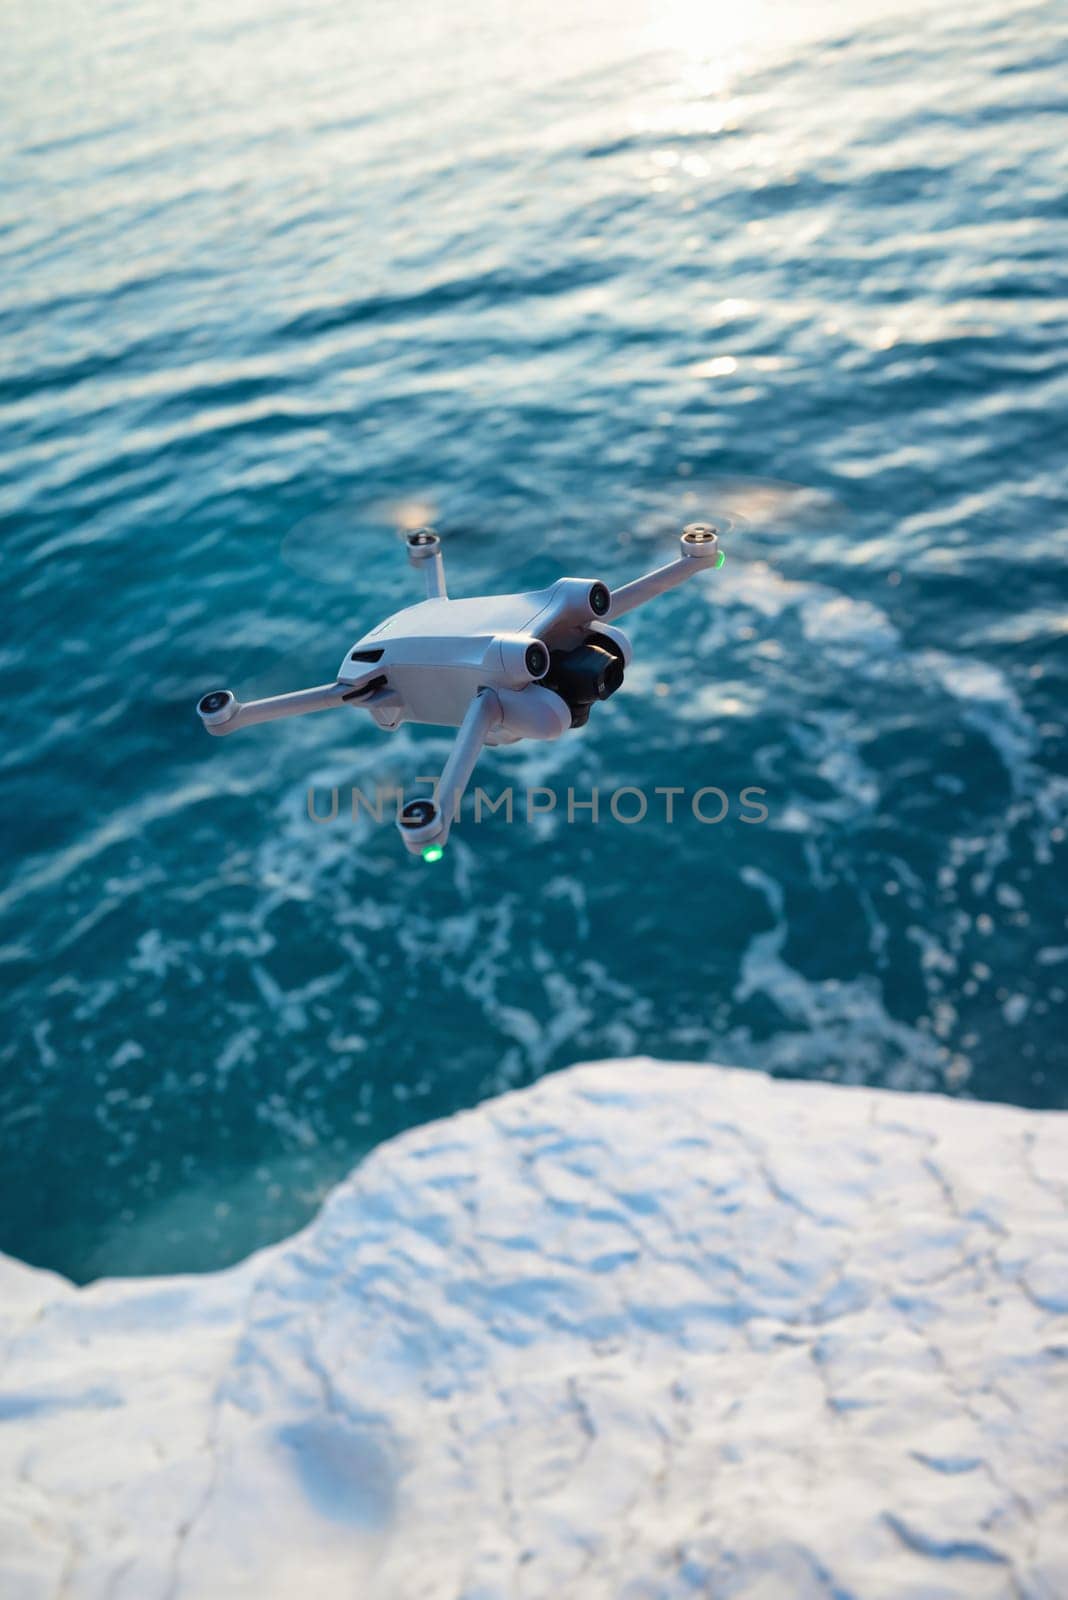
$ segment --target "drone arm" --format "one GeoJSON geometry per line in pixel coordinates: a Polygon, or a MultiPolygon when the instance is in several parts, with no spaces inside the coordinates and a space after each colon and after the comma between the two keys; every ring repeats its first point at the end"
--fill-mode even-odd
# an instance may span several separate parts
{"type": "Polygon", "coordinates": [[[241,728],[259,723],[331,709],[358,699],[359,693],[351,684],[336,682],[277,696],[269,697],[242,704],[230,691],[216,691],[203,697],[198,706],[198,712],[208,732],[215,736],[225,736],[241,728]]]}
{"type": "Polygon", "coordinates": [[[610,616],[614,619],[644,604],[649,600],[685,582],[702,571],[718,568],[723,561],[715,531],[707,524],[692,524],[684,531],[681,541],[682,554],[680,558],[612,591],[610,616]]]}
{"type": "Polygon", "coordinates": [[[474,696],[459,726],[454,744],[438,782],[435,802],[417,801],[407,806],[401,814],[399,826],[407,848],[413,853],[419,854],[428,846],[445,846],[450,830],[488,734],[503,719],[500,700],[491,688],[481,688],[474,696]]]}
{"type": "Polygon", "coordinates": [[[644,604],[655,597],[681,584],[697,574],[702,568],[689,559],[680,559],[668,565],[650,572],[612,591],[611,615],[613,619],[644,604]]]}
{"type": "Polygon", "coordinates": [[[423,569],[427,599],[447,598],[443,560],[440,536],[430,528],[424,528],[408,534],[407,542],[410,565],[423,569]]]}
{"type": "Polygon", "coordinates": [[[616,618],[696,576],[701,572],[715,566],[717,562],[684,557],[641,577],[612,591],[611,618],[616,618]]]}

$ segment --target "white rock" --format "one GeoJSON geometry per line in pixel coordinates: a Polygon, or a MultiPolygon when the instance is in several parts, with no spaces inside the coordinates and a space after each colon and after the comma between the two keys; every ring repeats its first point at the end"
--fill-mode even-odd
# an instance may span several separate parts
{"type": "Polygon", "coordinates": [[[227,1272],[199,1278],[105,1281],[83,1289],[0,1258],[0,1593],[4,1600],[213,1600],[351,1596],[361,1600],[693,1600],[832,1600],[1068,1596],[1068,1460],[1064,1377],[1068,1347],[1068,1117],[639,1061],[581,1067],[392,1142],[366,1160],[303,1233],[227,1272]]]}

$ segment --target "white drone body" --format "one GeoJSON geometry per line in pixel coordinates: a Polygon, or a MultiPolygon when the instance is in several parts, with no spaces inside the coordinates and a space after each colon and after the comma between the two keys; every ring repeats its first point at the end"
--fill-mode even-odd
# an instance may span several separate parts
{"type": "Polygon", "coordinates": [[[407,535],[410,562],[424,573],[427,598],[391,616],[354,644],[331,684],[241,704],[230,690],[215,690],[201,697],[196,710],[209,733],[221,737],[251,724],[338,707],[364,709],[387,731],[406,721],[458,728],[457,738],[432,797],[409,802],[400,812],[397,825],[409,851],[436,859],[444,846],[483,745],[511,744],[522,739],[554,740],[571,728],[585,726],[591,706],[618,690],[631,657],[631,643],[613,624],[618,617],[702,571],[723,565],[716,530],[709,524],[691,524],[681,535],[681,558],[615,590],[596,579],[562,578],[543,591],[455,600],[446,596],[440,537],[428,528],[407,535]]]}

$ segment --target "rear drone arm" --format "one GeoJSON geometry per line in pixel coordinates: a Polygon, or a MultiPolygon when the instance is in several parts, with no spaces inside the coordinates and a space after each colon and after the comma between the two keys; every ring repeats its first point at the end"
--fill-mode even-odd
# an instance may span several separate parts
{"type": "Polygon", "coordinates": [[[719,568],[725,559],[719,548],[716,530],[709,524],[694,523],[687,526],[681,537],[682,554],[680,558],[612,591],[610,615],[612,621],[660,594],[681,584],[704,570],[719,568]]]}
{"type": "Polygon", "coordinates": [[[410,564],[417,569],[422,568],[428,599],[447,598],[443,560],[440,537],[432,528],[423,528],[407,534],[406,539],[410,564]]]}
{"type": "Polygon", "coordinates": [[[489,732],[501,722],[503,713],[497,694],[491,688],[481,688],[474,696],[459,726],[454,744],[439,780],[435,799],[416,799],[404,806],[398,819],[398,827],[407,849],[413,854],[433,853],[428,859],[437,859],[448,838],[449,832],[489,732]]]}

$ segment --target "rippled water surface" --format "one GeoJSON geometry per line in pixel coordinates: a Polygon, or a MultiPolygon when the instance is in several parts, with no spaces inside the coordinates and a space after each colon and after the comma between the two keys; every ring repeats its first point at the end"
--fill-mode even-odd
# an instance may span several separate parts
{"type": "Polygon", "coordinates": [[[715,8],[302,3],[76,5],[14,6],[0,78],[7,146],[0,189],[0,475],[4,712],[0,1247],[77,1275],[218,1265],[294,1228],[362,1151],[389,1133],[578,1059],[637,1052],[1045,1105],[1065,1103],[1066,401],[1065,27],[1055,5],[715,8]],[[732,516],[725,569],[632,618],[637,660],[622,693],[558,746],[489,752],[478,774],[485,787],[767,789],[767,823],[665,821],[658,802],[643,823],[463,821],[437,867],[406,858],[391,826],[309,821],[305,796],[435,772],[449,747],[440,729],[384,734],[348,711],[209,742],[192,712],[198,694],[226,682],[245,697],[329,680],[351,639],[419,594],[390,522],[433,515],[445,535],[454,594],[538,586],[565,572],[621,580],[671,556],[680,524],[700,514],[732,516]]]}

